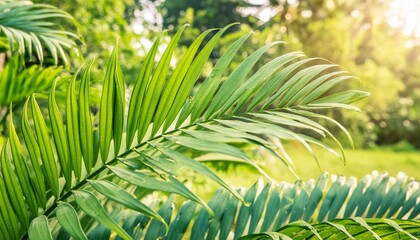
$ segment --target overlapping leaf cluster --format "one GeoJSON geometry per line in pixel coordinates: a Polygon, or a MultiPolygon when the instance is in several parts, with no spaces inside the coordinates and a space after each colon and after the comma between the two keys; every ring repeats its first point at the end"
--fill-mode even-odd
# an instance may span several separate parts
{"type": "Polygon", "coordinates": [[[221,57],[208,77],[201,84],[196,84],[208,58],[221,36],[230,25],[220,30],[209,30],[199,35],[171,70],[173,54],[185,26],[173,36],[163,53],[158,55],[158,50],[163,33],[157,38],[142,64],[138,78],[132,91],[125,90],[124,78],[118,62],[118,44],[114,49],[106,70],[98,116],[92,114],[89,88],[91,63],[86,64],[82,72],[74,74],[67,87],[65,109],[60,108],[56,101],[54,85],[48,98],[48,114],[46,118],[34,95],[25,102],[21,124],[23,143],[10,114],[10,137],[2,148],[0,190],[3,196],[0,201],[0,239],[16,239],[27,234],[33,239],[47,239],[68,234],[77,239],[86,239],[86,233],[95,235],[98,222],[105,233],[111,229],[123,239],[131,239],[131,235],[117,223],[110,209],[128,209],[156,219],[166,225],[164,217],[142,202],[145,190],[175,193],[202,205],[211,216],[216,214],[206,203],[184,185],[183,172],[186,167],[217,182],[239,200],[244,202],[243,197],[199,161],[198,157],[211,153],[227,155],[238,161],[250,164],[266,175],[259,165],[240,148],[244,144],[253,144],[264,149],[293,169],[293,163],[284,150],[275,140],[298,140],[312,153],[311,144],[320,145],[340,157],[334,148],[323,142],[321,138],[330,138],[341,151],[343,147],[329,130],[317,123],[318,118],[333,122],[347,132],[339,123],[316,110],[328,108],[343,108],[356,109],[351,103],[365,97],[367,93],[361,91],[349,90],[332,93],[333,86],[353,78],[336,66],[320,59],[309,59],[299,52],[287,53],[268,62],[260,69],[254,69],[255,65],[270,47],[281,42],[269,44],[253,52],[231,74],[226,74],[227,67],[251,33],[246,34],[235,41],[221,57]],[[200,46],[203,40],[212,32],[216,32],[204,46],[200,46]]]}

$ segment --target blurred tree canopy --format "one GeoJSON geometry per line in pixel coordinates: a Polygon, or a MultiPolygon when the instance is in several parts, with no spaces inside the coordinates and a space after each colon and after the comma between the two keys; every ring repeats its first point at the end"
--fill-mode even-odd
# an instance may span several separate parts
{"type": "MultiPolygon", "coordinates": [[[[136,5],[134,0],[123,0],[119,1],[107,0],[37,0],[32,1],[34,2],[50,4],[59,8],[67,12],[75,18],[79,23],[78,28],[82,37],[83,43],[78,47],[81,49],[83,57],[88,60],[95,59],[97,63],[94,65],[105,68],[107,61],[116,42],[118,40],[123,47],[120,56],[123,62],[122,67],[128,82],[134,82],[137,76],[133,74],[138,70],[140,66],[139,61],[143,58],[137,52],[134,42],[139,40],[141,34],[136,34],[130,24],[133,20],[134,16],[134,10],[136,5]]],[[[74,57],[75,62],[73,66],[77,67],[81,66],[81,62],[74,57]]],[[[66,26],[65,21],[61,24],[66,26]]]]}
{"type": "MultiPolygon", "coordinates": [[[[342,66],[361,79],[367,91],[372,93],[371,97],[362,103],[363,113],[355,113],[342,116],[342,112],[330,112],[335,118],[342,118],[352,132],[359,147],[407,142],[420,149],[420,139],[417,135],[420,131],[420,37],[414,31],[407,33],[402,26],[393,26],[390,14],[398,0],[357,0],[353,1],[339,0],[228,0],[127,0],[120,1],[102,0],[76,0],[72,1],[42,0],[71,13],[80,22],[80,30],[85,43],[81,48],[87,58],[97,57],[100,67],[119,35],[122,45],[122,65],[128,81],[136,79],[132,72],[140,67],[144,50],[150,47],[150,42],[145,42],[144,37],[150,37],[154,31],[166,28],[173,31],[186,22],[191,25],[185,33],[184,44],[191,42],[198,32],[211,28],[224,26],[233,22],[242,23],[234,28],[222,39],[222,44],[234,41],[240,32],[255,29],[254,38],[243,47],[254,50],[254,46],[277,40],[283,40],[288,44],[272,49],[272,54],[284,50],[301,50],[310,56],[319,56],[342,66]]],[[[233,68],[243,59],[239,57],[232,66],[233,68]]],[[[223,48],[215,51],[214,58],[223,48]]],[[[360,84],[357,80],[353,84],[360,84]]]]}

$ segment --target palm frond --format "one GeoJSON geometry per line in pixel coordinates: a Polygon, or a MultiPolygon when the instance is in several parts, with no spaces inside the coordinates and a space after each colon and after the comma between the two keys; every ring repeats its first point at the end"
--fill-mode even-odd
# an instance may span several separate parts
{"type": "MultiPolygon", "coordinates": [[[[8,236],[23,236],[28,233],[37,234],[33,228],[45,225],[45,216],[49,218],[51,232],[60,234],[62,228],[83,225],[82,234],[77,229],[66,231],[74,238],[94,236],[110,229],[124,239],[130,239],[129,231],[117,223],[115,219],[122,210],[131,209],[155,220],[155,225],[165,233],[168,210],[156,212],[146,204],[135,207],[136,203],[151,191],[174,193],[203,206],[207,214],[216,216],[223,209],[214,209],[185,186],[183,172],[185,168],[195,171],[215,181],[233,195],[228,198],[252,202],[247,195],[242,196],[197,159],[204,154],[213,153],[228,155],[253,166],[269,178],[258,164],[240,148],[244,144],[260,146],[292,168],[292,163],[285,150],[277,145],[272,139],[297,140],[313,153],[311,144],[320,145],[340,157],[332,147],[321,140],[330,137],[341,150],[341,145],[330,131],[315,122],[318,117],[340,124],[316,111],[320,108],[356,108],[349,104],[368,95],[364,92],[351,90],[333,93],[332,89],[336,84],[351,78],[337,67],[322,60],[305,58],[302,53],[289,53],[272,60],[253,73],[254,68],[264,53],[278,42],[263,47],[248,56],[225,80],[221,81],[233,57],[250,34],[245,35],[232,44],[216,64],[213,71],[203,83],[197,85],[197,94],[190,96],[209,56],[223,33],[230,25],[220,30],[211,30],[201,34],[180,59],[170,75],[170,64],[176,45],[182,34],[185,25],[174,36],[155,66],[156,51],[161,37],[157,38],[143,65],[127,105],[125,101],[126,95],[123,76],[118,59],[118,44],[114,49],[106,71],[100,104],[99,116],[93,116],[89,108],[92,94],[88,91],[91,63],[86,65],[81,75],[77,73],[73,76],[67,90],[65,116],[55,102],[54,87],[49,94],[48,118],[44,117],[34,95],[25,103],[22,121],[24,144],[12,139],[3,148],[1,156],[3,170],[0,179],[4,186],[5,197],[0,200],[2,206],[11,206],[18,219],[9,220],[20,225],[11,227],[8,219],[9,211],[1,211],[2,218],[7,224],[0,231],[7,231],[8,236]],[[59,207],[64,202],[70,203],[64,206],[67,212],[76,212],[78,216],[67,219],[57,216],[59,207]],[[201,43],[210,33],[217,31],[200,51],[201,43]],[[101,230],[91,230],[97,223],[101,224],[101,230]],[[25,166],[28,171],[20,171],[18,166],[25,166]],[[303,129],[298,133],[294,128],[303,129]]],[[[11,118],[11,131],[14,124],[11,118]]]]}
{"type": "Polygon", "coordinates": [[[401,220],[381,219],[365,219],[358,217],[355,218],[339,219],[323,223],[314,224],[312,225],[302,221],[291,223],[275,232],[256,234],[238,238],[241,240],[257,240],[294,239],[298,240],[309,239],[378,239],[409,239],[416,240],[420,235],[420,221],[401,220]]]}
{"type": "Polygon", "coordinates": [[[45,57],[44,48],[48,50],[56,65],[60,58],[66,66],[68,63],[68,59],[66,49],[75,50],[77,45],[75,41],[80,39],[77,35],[71,31],[63,30],[55,21],[58,19],[66,19],[73,23],[76,23],[72,16],[65,12],[47,4],[34,4],[29,1],[0,1],[0,33],[6,37],[12,52],[17,51],[22,54],[27,53],[32,59],[34,52],[41,65],[45,57]]]}
{"type": "Polygon", "coordinates": [[[25,68],[19,64],[22,58],[18,55],[16,55],[11,58],[0,72],[0,92],[2,93],[0,96],[0,106],[7,106],[11,103],[18,103],[23,101],[33,93],[39,93],[49,91],[54,81],[62,72],[62,67],[57,67],[53,66],[45,68],[35,65],[25,68]]]}
{"type": "Polygon", "coordinates": [[[277,184],[264,184],[261,180],[247,190],[242,188],[237,190],[249,204],[244,204],[224,189],[219,189],[209,200],[208,205],[214,213],[213,217],[204,209],[197,209],[197,204],[192,201],[183,202],[179,209],[168,212],[168,206],[175,205],[176,201],[172,197],[167,200],[157,212],[167,212],[166,221],[169,225],[169,230],[167,234],[162,230],[157,231],[153,220],[141,213],[130,211],[121,212],[117,217],[120,222],[124,222],[125,230],[132,230],[132,236],[143,239],[156,239],[160,237],[167,239],[270,239],[270,236],[287,236],[293,239],[310,239],[320,235],[322,239],[329,237],[336,239],[345,239],[353,237],[357,239],[374,239],[371,234],[376,232],[380,238],[391,239],[399,234],[404,238],[411,239],[410,235],[420,237],[420,213],[417,208],[417,203],[420,199],[420,191],[418,182],[402,173],[395,177],[390,177],[387,173],[379,174],[375,172],[358,181],[353,177],[346,178],[334,176],[328,177],[327,173],[322,174],[317,181],[311,180],[305,183],[298,182],[294,184],[284,182],[277,184]],[[368,215],[372,210],[376,210],[374,214],[368,215]],[[128,223],[125,219],[134,219],[128,223]],[[378,188],[378,183],[384,186],[378,188]]]}

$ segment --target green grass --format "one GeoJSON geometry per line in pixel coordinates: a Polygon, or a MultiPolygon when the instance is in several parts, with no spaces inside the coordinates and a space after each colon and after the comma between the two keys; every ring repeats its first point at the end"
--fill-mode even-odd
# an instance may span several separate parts
{"type": "MultiPolygon", "coordinates": [[[[326,171],[335,174],[340,174],[346,176],[354,176],[360,178],[374,170],[381,172],[387,171],[392,176],[396,176],[399,171],[405,172],[409,176],[415,177],[418,181],[420,178],[420,151],[400,152],[393,151],[389,148],[363,149],[345,149],[346,160],[346,164],[342,161],[323,149],[318,148],[314,148],[321,168],[319,168],[316,162],[308,151],[301,145],[293,143],[286,146],[290,155],[295,162],[296,172],[303,180],[307,180],[311,178],[316,178],[321,172],[326,171]]],[[[279,165],[279,169],[284,173],[278,176],[270,169],[270,173],[278,180],[293,180],[293,176],[287,172],[287,168],[279,165]]]]}
{"type": "MultiPolygon", "coordinates": [[[[391,176],[396,176],[399,172],[403,172],[407,175],[420,181],[420,151],[397,152],[392,150],[392,148],[362,149],[345,149],[347,160],[346,164],[341,160],[325,150],[317,147],[313,147],[319,162],[320,168],[312,156],[303,146],[298,143],[288,143],[285,147],[295,164],[295,171],[300,178],[304,181],[314,178],[318,178],[321,173],[325,171],[331,174],[343,175],[347,177],[353,176],[359,179],[375,170],[381,173],[385,171],[391,176]]],[[[218,171],[218,175],[223,179],[234,186],[240,186],[249,187],[258,179],[263,176],[249,167],[240,165],[235,167],[230,166],[228,171],[218,171]]],[[[277,181],[284,181],[292,183],[297,180],[284,164],[277,160],[267,156],[264,162],[261,162],[263,167],[267,172],[271,176],[277,181]]],[[[208,180],[198,179],[202,184],[197,185],[205,192],[212,192],[218,187],[214,184],[209,184],[208,180]]]]}

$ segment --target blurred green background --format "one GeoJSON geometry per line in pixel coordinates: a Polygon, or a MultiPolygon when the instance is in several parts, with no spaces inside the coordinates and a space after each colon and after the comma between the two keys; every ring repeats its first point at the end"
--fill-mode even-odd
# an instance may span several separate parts
{"type": "MultiPolygon", "coordinates": [[[[86,60],[96,58],[97,66],[104,66],[118,36],[121,43],[121,63],[127,84],[133,83],[145,55],[157,33],[164,29],[175,30],[183,24],[190,23],[181,46],[191,43],[200,32],[210,28],[221,27],[233,22],[241,22],[220,40],[223,46],[233,41],[245,31],[254,30],[252,40],[247,42],[243,49],[244,54],[238,57],[232,65],[232,69],[245,57],[246,53],[265,43],[280,40],[288,43],[273,49],[266,54],[267,60],[286,51],[303,51],[308,57],[321,57],[339,65],[362,80],[351,83],[359,88],[371,92],[371,96],[358,105],[364,112],[349,112],[333,111],[328,114],[343,122],[354,138],[356,150],[347,149],[347,164],[343,165],[333,156],[317,150],[321,169],[317,165],[310,154],[305,154],[303,147],[295,143],[286,143],[287,148],[296,161],[296,172],[304,179],[317,176],[323,170],[338,174],[361,176],[374,170],[387,171],[394,175],[399,171],[404,171],[409,175],[420,179],[420,76],[420,0],[227,0],[38,0],[34,2],[48,3],[68,12],[79,22],[84,44],[80,46],[86,60]]],[[[270,173],[279,180],[294,180],[293,176],[280,163],[270,168],[270,173]]],[[[212,59],[217,59],[219,53],[225,51],[222,46],[212,54],[212,59]]],[[[223,166],[230,169],[227,173],[242,171],[242,167],[234,168],[223,166]]],[[[74,57],[73,68],[77,68],[82,60],[74,57]]],[[[256,178],[249,170],[251,183],[256,178]]],[[[344,134],[340,140],[345,142],[344,134]]],[[[104,69],[97,68],[98,73],[104,69]]],[[[182,46],[178,51],[183,51],[182,46]]]]}

